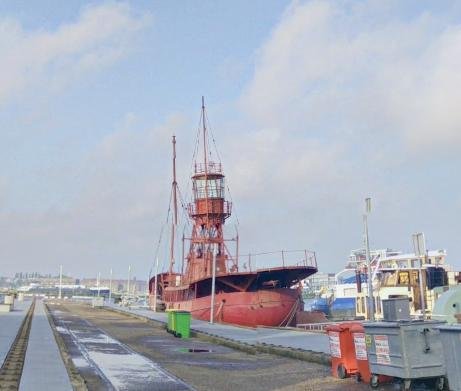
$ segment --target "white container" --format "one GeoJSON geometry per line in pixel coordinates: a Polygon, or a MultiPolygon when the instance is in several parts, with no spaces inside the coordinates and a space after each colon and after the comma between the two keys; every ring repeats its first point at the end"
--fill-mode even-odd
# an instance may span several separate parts
{"type": "Polygon", "coordinates": [[[10,312],[11,310],[11,304],[0,304],[0,313],[10,312]]]}
{"type": "Polygon", "coordinates": [[[92,300],[92,307],[103,307],[104,305],[104,297],[94,297],[92,300]]]}
{"type": "Polygon", "coordinates": [[[14,306],[14,295],[6,295],[4,298],[4,304],[8,304],[11,305],[11,310],[13,310],[14,306]]]}

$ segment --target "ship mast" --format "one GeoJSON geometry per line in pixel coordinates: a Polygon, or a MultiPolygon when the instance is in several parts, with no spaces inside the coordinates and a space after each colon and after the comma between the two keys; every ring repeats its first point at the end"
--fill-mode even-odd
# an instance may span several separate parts
{"type": "Polygon", "coordinates": [[[175,234],[178,221],[177,198],[177,192],[176,169],[176,140],[175,135],[172,136],[173,154],[173,179],[172,186],[173,208],[173,215],[171,232],[170,251],[170,263],[169,274],[171,275],[173,271],[173,267],[175,262],[174,250],[175,240],[175,234]]]}
{"type": "Polygon", "coordinates": [[[194,221],[190,239],[190,245],[185,276],[187,281],[194,281],[211,276],[214,270],[219,274],[239,271],[236,259],[231,256],[224,242],[223,227],[226,219],[231,216],[231,202],[225,200],[225,177],[223,173],[221,163],[213,161],[209,148],[207,122],[204,98],[202,96],[201,118],[202,122],[199,127],[200,135],[196,138],[202,142],[203,159],[198,157],[194,164],[195,168],[192,177],[193,198],[188,207],[189,217],[194,221]]]}
{"type": "MultiPolygon", "coordinates": [[[[206,221],[209,222],[209,211],[208,198],[209,193],[208,188],[209,187],[208,180],[208,167],[207,144],[207,133],[205,113],[205,109],[204,96],[202,96],[202,127],[203,139],[204,161],[204,168],[205,186],[205,190],[206,198],[205,196],[206,217],[206,221]]],[[[203,248],[202,247],[202,251],[208,250],[209,246],[207,249],[203,248]]],[[[208,235],[209,233],[207,229],[208,235]]]]}

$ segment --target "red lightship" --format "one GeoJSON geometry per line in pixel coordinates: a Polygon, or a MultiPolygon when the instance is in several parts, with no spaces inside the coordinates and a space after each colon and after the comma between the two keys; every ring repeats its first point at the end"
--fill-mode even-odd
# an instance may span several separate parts
{"type": "Polygon", "coordinates": [[[209,144],[205,108],[202,99],[201,125],[199,129],[203,152],[203,161],[195,160],[192,180],[193,202],[188,205],[188,215],[193,225],[190,237],[183,237],[183,248],[188,247],[187,253],[183,258],[180,272],[175,271],[174,240],[178,219],[176,169],[176,141],[173,135],[173,187],[172,192],[173,212],[169,271],[158,274],[150,279],[149,286],[151,308],[157,300],[155,296],[165,304],[166,308],[189,310],[194,318],[222,322],[255,327],[259,325],[272,326],[284,326],[290,323],[297,311],[303,309],[300,281],[317,272],[315,253],[305,250],[298,252],[279,252],[282,258],[278,267],[254,268],[255,256],[251,254],[241,268],[239,264],[238,237],[225,240],[223,229],[226,219],[231,216],[232,204],[225,199],[225,179],[221,163],[212,161],[208,148],[209,144]],[[234,256],[229,250],[230,241],[234,243],[236,251],[234,256]],[[291,264],[286,261],[287,256],[294,256],[298,258],[291,264]]]}

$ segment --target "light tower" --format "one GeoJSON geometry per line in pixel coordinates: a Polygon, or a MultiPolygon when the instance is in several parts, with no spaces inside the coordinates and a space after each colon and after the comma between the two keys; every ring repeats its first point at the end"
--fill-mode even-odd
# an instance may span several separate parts
{"type": "Polygon", "coordinates": [[[220,162],[213,162],[209,154],[204,100],[202,96],[202,112],[201,116],[203,143],[203,161],[194,163],[194,172],[192,176],[193,196],[193,201],[188,207],[189,215],[194,223],[190,240],[191,240],[186,273],[191,281],[212,275],[215,253],[216,275],[227,271],[226,261],[232,258],[232,264],[229,271],[236,271],[238,261],[229,256],[224,240],[223,227],[225,221],[231,214],[231,203],[225,200],[225,179],[220,162]]]}

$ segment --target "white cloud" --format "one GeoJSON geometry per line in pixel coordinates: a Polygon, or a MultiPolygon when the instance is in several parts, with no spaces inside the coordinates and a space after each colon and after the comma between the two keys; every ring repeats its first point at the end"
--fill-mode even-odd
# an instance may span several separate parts
{"type": "Polygon", "coordinates": [[[320,126],[330,135],[353,136],[376,134],[397,140],[402,137],[410,150],[424,147],[461,145],[460,127],[461,113],[456,107],[461,98],[461,26],[449,24],[426,11],[415,15],[409,20],[400,20],[394,9],[380,9],[384,13],[380,18],[374,15],[376,4],[371,1],[365,3],[313,1],[305,3],[294,2],[258,54],[253,79],[242,97],[242,103],[251,117],[263,126],[289,127],[292,131],[320,126]]]}
{"type": "Polygon", "coordinates": [[[121,57],[127,54],[133,41],[134,35],[148,23],[151,18],[147,15],[136,15],[129,5],[122,3],[110,3],[102,5],[84,7],[77,21],[63,24],[53,31],[36,30],[32,31],[25,30],[18,21],[10,19],[0,19],[0,104],[18,96],[29,88],[40,87],[44,89],[61,88],[71,81],[89,72],[93,72],[111,64],[121,57]]]}
{"type": "Polygon", "coordinates": [[[459,183],[440,172],[459,163],[461,111],[456,108],[461,99],[461,43],[460,26],[449,22],[450,17],[428,11],[400,12],[398,1],[386,6],[379,2],[295,1],[290,5],[270,36],[257,52],[253,78],[242,93],[240,104],[254,130],[240,137],[240,149],[232,148],[230,181],[237,184],[238,193],[249,207],[240,221],[247,219],[243,237],[248,236],[247,246],[252,248],[308,245],[319,251],[322,270],[333,270],[340,267],[350,249],[361,245],[361,217],[364,197],[372,196],[375,205],[372,220],[372,245],[409,250],[412,230],[426,230],[426,237],[438,239],[435,245],[447,247],[451,253],[461,250],[451,231],[459,229],[459,223],[450,218],[450,229],[437,223],[452,207],[434,184],[443,176],[444,196],[459,193],[459,183]],[[442,155],[451,153],[452,163],[441,164],[442,155]]]}

